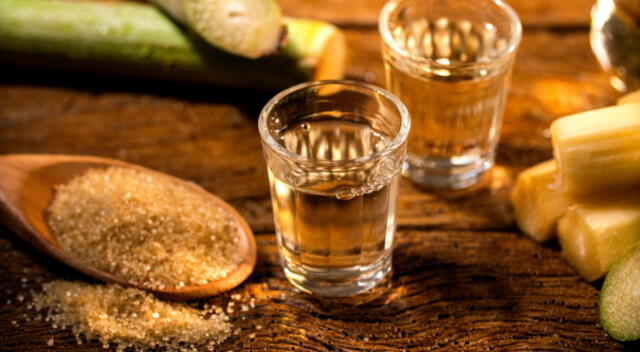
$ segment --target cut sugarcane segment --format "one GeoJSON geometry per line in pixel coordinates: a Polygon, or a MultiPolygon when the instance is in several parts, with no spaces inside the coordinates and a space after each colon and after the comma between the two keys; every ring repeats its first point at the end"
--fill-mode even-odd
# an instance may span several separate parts
{"type": "MultiPolygon", "coordinates": [[[[636,91],[631,92],[621,97],[617,100],[617,104],[619,105],[635,103],[640,103],[640,90],[636,90],[636,91]]],[[[640,2],[637,3],[640,4],[640,2]]]]}
{"type": "Polygon", "coordinates": [[[154,0],[152,1],[162,7],[176,19],[195,31],[210,43],[217,47],[234,54],[251,58],[255,58],[274,53],[281,46],[285,31],[283,20],[279,6],[274,0],[154,0]]]}
{"type": "Polygon", "coordinates": [[[611,195],[604,199],[595,199],[575,204],[568,208],[564,216],[558,222],[558,233],[563,255],[585,280],[592,281],[598,279],[605,275],[614,261],[622,255],[630,248],[640,242],[640,198],[638,190],[630,190],[621,195],[611,195]]]}
{"type": "Polygon", "coordinates": [[[299,67],[306,67],[310,70],[316,69],[315,80],[343,78],[346,67],[347,56],[346,39],[340,29],[326,22],[314,20],[285,17],[285,22],[291,33],[288,42],[283,51],[286,56],[296,59],[299,67]]]}
{"type": "Polygon", "coordinates": [[[557,168],[554,160],[549,160],[524,170],[519,174],[516,184],[512,192],[511,197],[517,223],[522,232],[537,241],[541,242],[546,241],[554,236],[558,220],[564,213],[569,203],[557,186],[557,168]]]}
{"type": "Polygon", "coordinates": [[[38,67],[117,74],[238,87],[249,87],[254,89],[279,90],[304,81],[326,79],[339,79],[343,76],[345,64],[344,36],[338,28],[326,22],[297,19],[286,19],[289,35],[288,44],[276,55],[254,60],[239,57],[214,48],[182,29],[153,5],[128,2],[84,2],[44,0],[0,0],[0,64],[9,64],[27,67],[38,67]]]}
{"type": "Polygon", "coordinates": [[[637,246],[632,249],[613,265],[605,280],[600,296],[600,320],[603,326],[610,336],[621,341],[630,341],[640,339],[640,301],[638,294],[640,291],[640,247],[637,246]]]}
{"type": "Polygon", "coordinates": [[[562,189],[568,197],[579,198],[614,189],[621,189],[640,184],[640,102],[594,110],[573,115],[556,120],[551,127],[554,156],[558,166],[562,189]]]}

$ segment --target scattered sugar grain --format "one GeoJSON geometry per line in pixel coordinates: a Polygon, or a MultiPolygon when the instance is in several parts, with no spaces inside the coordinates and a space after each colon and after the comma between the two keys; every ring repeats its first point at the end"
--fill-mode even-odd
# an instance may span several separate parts
{"type": "Polygon", "coordinates": [[[64,185],[57,187],[53,201],[48,210],[48,223],[63,248],[85,263],[133,282],[157,288],[183,286],[209,282],[225,277],[242,261],[237,249],[238,235],[233,220],[216,204],[211,202],[204,192],[199,192],[163,176],[120,167],[111,167],[104,169],[92,169],[64,185]]]}
{"type": "Polygon", "coordinates": [[[48,340],[47,343],[48,346],[53,346],[54,344],[54,339],[52,338],[48,340]]]}
{"type": "MultiPolygon", "coordinates": [[[[151,348],[163,348],[169,351],[181,351],[194,352],[202,348],[212,351],[214,347],[231,335],[232,328],[225,313],[214,313],[216,307],[212,305],[209,309],[199,310],[182,303],[164,302],[146,292],[131,288],[124,288],[118,285],[92,285],[84,283],[63,281],[59,280],[44,284],[42,293],[34,293],[34,309],[46,312],[46,320],[50,320],[55,324],[69,326],[75,334],[78,344],[82,343],[80,338],[99,340],[106,349],[114,345],[118,351],[145,351],[151,348]]],[[[232,333],[240,333],[238,329],[232,333]]]]}

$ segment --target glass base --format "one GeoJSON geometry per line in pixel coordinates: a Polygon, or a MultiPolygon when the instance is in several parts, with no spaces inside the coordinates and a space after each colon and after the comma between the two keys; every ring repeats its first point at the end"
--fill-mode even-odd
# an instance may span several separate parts
{"type": "Polygon", "coordinates": [[[493,164],[493,155],[481,158],[476,157],[436,158],[414,156],[409,154],[403,168],[403,175],[418,185],[426,188],[455,190],[469,187],[477,183],[493,164]]]}
{"type": "Polygon", "coordinates": [[[365,266],[361,265],[344,268],[324,268],[312,267],[296,263],[282,255],[282,262],[285,275],[292,285],[306,292],[326,296],[350,296],[363,292],[372,288],[383,279],[391,271],[391,252],[373,263],[365,266]]]}

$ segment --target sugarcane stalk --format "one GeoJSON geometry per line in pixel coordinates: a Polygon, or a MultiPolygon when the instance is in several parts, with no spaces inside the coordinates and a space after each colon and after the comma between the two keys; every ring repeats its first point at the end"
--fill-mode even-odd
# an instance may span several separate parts
{"type": "Polygon", "coordinates": [[[542,242],[549,240],[555,235],[558,220],[564,214],[569,203],[556,183],[557,173],[556,161],[552,159],[533,166],[525,170],[518,175],[516,184],[511,194],[511,198],[516,222],[522,232],[537,241],[542,242]]]}
{"type": "Polygon", "coordinates": [[[226,86],[273,90],[284,88],[299,82],[317,79],[340,78],[344,72],[345,48],[344,37],[340,30],[326,22],[296,19],[285,19],[289,34],[288,44],[277,54],[257,59],[249,59],[230,54],[214,47],[179,26],[153,5],[128,2],[76,2],[49,0],[1,0],[0,5],[0,63],[33,67],[58,68],[70,70],[83,70],[213,84],[226,86]]]}
{"type": "Polygon", "coordinates": [[[621,97],[617,100],[617,105],[631,104],[632,103],[640,102],[640,89],[628,93],[621,97]]]}
{"type": "Polygon", "coordinates": [[[194,31],[211,44],[221,49],[237,55],[253,58],[257,58],[274,52],[279,49],[285,35],[284,25],[279,5],[273,0],[152,0],[152,2],[161,7],[177,20],[194,31]]]}
{"type": "Polygon", "coordinates": [[[587,198],[598,193],[607,193],[613,190],[640,186],[640,116],[640,103],[632,103],[593,110],[563,117],[554,121],[551,126],[552,143],[554,148],[554,157],[558,166],[561,187],[565,195],[574,199],[587,198]]]}

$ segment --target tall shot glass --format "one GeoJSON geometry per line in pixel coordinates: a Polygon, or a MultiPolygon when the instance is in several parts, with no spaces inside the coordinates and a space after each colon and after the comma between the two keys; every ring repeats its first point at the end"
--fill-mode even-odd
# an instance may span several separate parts
{"type": "Polygon", "coordinates": [[[394,96],[383,89],[368,84],[349,81],[321,81],[300,84],[278,94],[267,103],[259,117],[259,130],[268,169],[278,246],[285,275],[293,285],[305,291],[323,295],[336,296],[352,295],[373,287],[390,271],[392,246],[396,225],[395,217],[400,173],[406,153],[406,140],[410,126],[410,118],[405,106],[394,96]]]}
{"type": "Polygon", "coordinates": [[[458,189],[474,185],[493,164],[500,131],[511,69],[521,37],[521,24],[517,15],[509,6],[499,0],[391,0],[382,9],[379,20],[379,29],[383,40],[382,49],[385,67],[387,88],[405,103],[412,117],[412,128],[408,143],[408,163],[404,172],[414,183],[431,188],[458,189]]]}

